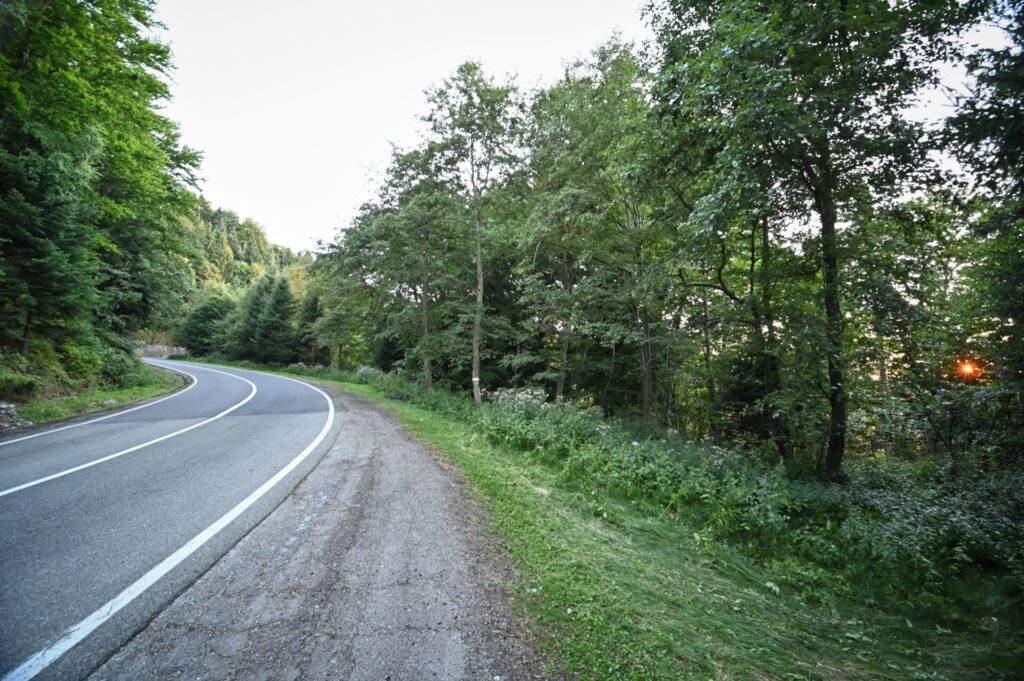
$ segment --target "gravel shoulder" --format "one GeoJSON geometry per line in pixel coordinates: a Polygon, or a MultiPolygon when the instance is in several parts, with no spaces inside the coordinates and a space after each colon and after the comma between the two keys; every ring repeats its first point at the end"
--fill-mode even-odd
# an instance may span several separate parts
{"type": "Polygon", "coordinates": [[[318,465],[282,504],[88,678],[94,679],[182,678],[201,679],[488,679],[544,679],[543,666],[522,625],[510,615],[505,584],[509,573],[486,531],[482,515],[461,478],[440,457],[405,433],[392,416],[368,402],[328,387],[343,420],[337,439],[318,465]]]}

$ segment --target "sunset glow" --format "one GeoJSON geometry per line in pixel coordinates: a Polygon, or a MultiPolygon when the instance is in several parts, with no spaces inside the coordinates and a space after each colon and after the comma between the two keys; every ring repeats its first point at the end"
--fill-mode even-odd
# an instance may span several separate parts
{"type": "Polygon", "coordinates": [[[968,358],[964,358],[956,361],[954,365],[954,374],[961,380],[965,382],[976,382],[984,379],[985,370],[983,364],[976,360],[968,358]]]}

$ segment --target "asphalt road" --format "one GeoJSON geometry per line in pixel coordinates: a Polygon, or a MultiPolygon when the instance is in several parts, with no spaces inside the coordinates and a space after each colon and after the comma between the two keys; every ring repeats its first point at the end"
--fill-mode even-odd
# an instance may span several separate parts
{"type": "Polygon", "coordinates": [[[336,417],[333,400],[317,388],[300,382],[257,372],[176,362],[152,361],[191,374],[194,384],[170,397],[96,419],[84,419],[59,427],[0,439],[0,676],[7,679],[81,678],[106,660],[281,502],[323,456],[335,438],[343,413],[336,417]]]}
{"type": "Polygon", "coordinates": [[[139,679],[357,681],[522,681],[560,678],[536,652],[526,623],[511,614],[513,565],[489,531],[489,516],[477,503],[471,487],[445,457],[412,438],[388,412],[367,401],[327,387],[341,413],[338,436],[316,467],[274,511],[177,597],[144,628],[88,677],[88,681],[135,681],[139,679]]]}

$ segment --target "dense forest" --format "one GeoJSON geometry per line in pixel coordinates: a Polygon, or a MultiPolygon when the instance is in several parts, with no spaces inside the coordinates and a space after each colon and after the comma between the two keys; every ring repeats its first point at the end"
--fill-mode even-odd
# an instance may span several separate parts
{"type": "Polygon", "coordinates": [[[176,125],[159,112],[168,95],[166,79],[172,62],[168,48],[152,37],[151,2],[5,2],[0,18],[0,353],[0,398],[19,399],[40,392],[57,395],[99,384],[124,385],[140,379],[139,365],[131,353],[139,338],[165,338],[198,296],[210,290],[239,291],[267,274],[282,272],[302,260],[288,250],[268,243],[259,225],[227,211],[214,209],[193,192],[201,155],[181,145],[176,125]]]}
{"type": "Polygon", "coordinates": [[[161,114],[172,57],[152,35],[152,4],[145,0],[15,1],[0,11],[0,399],[130,381],[139,365],[130,352],[144,338],[169,337],[197,356],[258,362],[382,383],[393,394],[469,419],[489,436],[546,454],[569,479],[579,474],[671,513],[698,508],[706,536],[730,542],[777,572],[776,581],[851,594],[858,583],[914,605],[1018,619],[1024,596],[1024,498],[1024,4],[1020,0],[795,2],[666,0],[644,11],[656,37],[642,49],[614,38],[566,68],[558,81],[528,91],[467,61],[426,93],[420,144],[395,150],[373,197],[319,254],[298,254],[270,244],[256,223],[210,205],[195,193],[200,154],[181,145],[176,125],[161,114]],[[925,96],[954,98],[943,120],[925,120],[911,113],[925,96]],[[1004,46],[986,50],[969,45],[978,26],[999,27],[1004,46]],[[950,63],[967,72],[970,88],[949,93],[938,75],[950,63]]]}
{"type": "Polygon", "coordinates": [[[792,474],[839,477],[848,457],[933,457],[955,473],[965,466],[1001,467],[1018,463],[1024,446],[1021,227],[1021,20],[1018,7],[1000,7],[1016,42],[1003,51],[962,54],[958,37],[978,22],[983,8],[947,2],[776,7],[768,13],[757,2],[672,2],[649,10],[658,40],[641,55],[620,41],[603,45],[548,88],[528,93],[487,76],[479,64],[467,63],[427,94],[422,145],[396,151],[378,192],[314,265],[320,304],[313,334],[341,366],[369,365],[417,376],[425,387],[472,392],[478,404],[491,391],[511,386],[541,386],[550,400],[598,406],[603,412],[658,423],[691,438],[742,444],[784,462],[792,474]],[[923,89],[936,83],[938,64],[964,59],[978,83],[944,124],[928,127],[906,113],[923,89]]]}

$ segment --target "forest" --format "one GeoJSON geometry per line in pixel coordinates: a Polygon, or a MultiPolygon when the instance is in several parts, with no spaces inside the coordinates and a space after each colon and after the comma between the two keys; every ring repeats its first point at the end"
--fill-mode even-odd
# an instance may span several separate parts
{"type": "MultiPolygon", "coordinates": [[[[315,255],[271,245],[257,223],[209,205],[196,188],[202,154],[181,144],[177,125],[160,114],[172,65],[169,49],[151,36],[152,4],[145,0],[13,1],[0,14],[0,400],[136,381],[135,345],[156,338],[171,339],[197,357],[253,362],[383,387],[387,394],[451,416],[561,472],[691,524],[701,541],[723,541],[777,576],[771,584],[868,604],[887,602],[958,622],[1007,621],[1019,643],[1024,573],[1024,8],[1020,0],[890,2],[878,0],[773,3],[754,0],[665,0],[644,10],[655,37],[642,47],[612,37],[547,85],[528,90],[467,60],[425,93],[420,144],[395,150],[371,200],[315,255]],[[953,101],[940,121],[914,114],[914,106],[935,93],[953,101]],[[939,77],[949,63],[965,71],[971,87],[950,94],[939,77]],[[999,27],[1003,47],[971,48],[978,26],[999,27]]],[[[1006,669],[1020,660],[1004,649],[1006,669]]]]}

